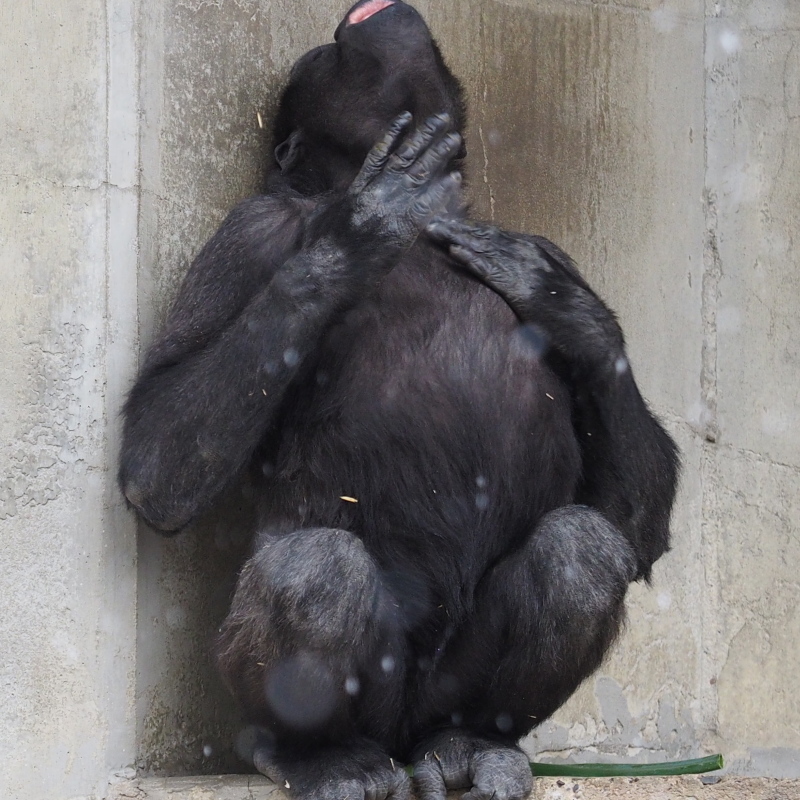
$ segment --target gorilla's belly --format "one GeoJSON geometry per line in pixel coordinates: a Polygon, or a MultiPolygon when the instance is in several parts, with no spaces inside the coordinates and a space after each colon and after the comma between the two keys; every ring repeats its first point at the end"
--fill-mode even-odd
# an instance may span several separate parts
{"type": "Polygon", "coordinates": [[[328,336],[318,362],[316,388],[296,401],[279,450],[278,469],[268,494],[279,500],[281,519],[298,509],[297,526],[344,527],[362,536],[371,552],[389,569],[402,569],[404,564],[431,564],[431,574],[459,575],[462,587],[474,586],[487,565],[532,530],[542,513],[571,501],[580,464],[566,390],[541,359],[538,339],[522,329],[498,295],[452,271],[443,258],[431,258],[422,268],[401,264],[386,281],[377,296],[346,317],[328,336]],[[428,270],[425,282],[410,270],[428,270]]]}

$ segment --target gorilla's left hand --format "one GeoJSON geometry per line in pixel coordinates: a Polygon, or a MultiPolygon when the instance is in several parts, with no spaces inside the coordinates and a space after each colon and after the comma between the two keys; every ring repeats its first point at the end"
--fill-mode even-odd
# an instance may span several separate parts
{"type": "Polygon", "coordinates": [[[446,213],[459,201],[461,178],[459,172],[447,173],[448,167],[461,145],[461,135],[451,130],[452,120],[448,114],[440,114],[430,117],[414,132],[402,139],[413,118],[408,112],[396,119],[385,135],[372,149],[348,192],[353,204],[351,223],[355,229],[404,249],[410,247],[434,215],[446,213]]]}
{"type": "Polygon", "coordinates": [[[502,297],[522,321],[539,327],[549,343],[574,364],[592,368],[607,368],[624,358],[624,341],[622,332],[613,314],[587,284],[568,255],[551,242],[541,237],[506,232],[494,226],[456,218],[437,217],[425,229],[434,241],[448,247],[450,256],[502,297]]]}

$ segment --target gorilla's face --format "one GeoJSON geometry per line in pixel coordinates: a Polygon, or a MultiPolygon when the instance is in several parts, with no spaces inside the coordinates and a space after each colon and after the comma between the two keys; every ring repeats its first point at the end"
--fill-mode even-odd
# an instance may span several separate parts
{"type": "Polygon", "coordinates": [[[452,116],[456,130],[462,127],[465,115],[461,87],[447,68],[425,22],[414,8],[401,0],[362,0],[348,11],[336,30],[333,43],[316,48],[303,56],[293,67],[288,86],[283,95],[275,125],[276,158],[283,170],[308,169],[312,159],[317,172],[328,173],[325,183],[337,184],[342,176],[330,174],[332,162],[341,170],[348,164],[348,172],[358,169],[369,149],[401,112],[410,111],[419,123],[434,113],[447,112],[452,116]]]}

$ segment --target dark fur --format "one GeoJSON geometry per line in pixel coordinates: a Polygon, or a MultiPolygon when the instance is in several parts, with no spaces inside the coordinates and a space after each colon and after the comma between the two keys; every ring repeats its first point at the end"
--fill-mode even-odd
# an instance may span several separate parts
{"type": "MultiPolygon", "coordinates": [[[[127,498],[152,525],[168,532],[179,530],[209,506],[249,464],[259,478],[260,526],[253,556],[245,566],[217,647],[221,671],[247,716],[262,732],[250,755],[261,771],[288,782],[298,797],[405,797],[409,784],[388,758],[420,759],[418,789],[426,799],[443,797],[444,787],[474,783],[473,798],[523,796],[531,782],[514,742],[554,711],[598,665],[620,627],[627,584],[645,576],[666,547],[678,465],[674,445],[647,410],[625,361],[622,336],[612,315],[590,290],[566,255],[544,239],[467,226],[456,213],[450,231],[434,226],[408,250],[354,223],[353,201],[346,192],[373,143],[403,109],[420,118],[446,110],[460,129],[464,119],[462,94],[416,12],[401,2],[360,24],[337,30],[338,42],[308,53],[294,68],[275,126],[277,168],[270,174],[267,193],[238,206],[193,263],[126,406],[120,481],[127,498]],[[471,254],[455,259],[448,249],[466,231],[475,233],[471,254]]],[[[457,167],[464,152],[454,154],[447,169],[457,167]]]]}

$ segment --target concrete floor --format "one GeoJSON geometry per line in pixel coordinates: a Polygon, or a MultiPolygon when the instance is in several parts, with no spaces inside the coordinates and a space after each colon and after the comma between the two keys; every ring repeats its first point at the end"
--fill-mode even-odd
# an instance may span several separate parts
{"type": "MultiPolygon", "coordinates": [[[[783,780],[726,776],[713,783],[703,783],[715,778],[683,775],[682,777],[610,778],[582,780],[547,778],[540,778],[536,780],[530,800],[800,800],[800,780],[783,780]]],[[[112,785],[109,800],[288,800],[288,796],[273,783],[259,776],[223,776],[218,777],[124,780],[112,785]]],[[[459,793],[451,793],[450,798],[459,797],[459,793]]]]}

